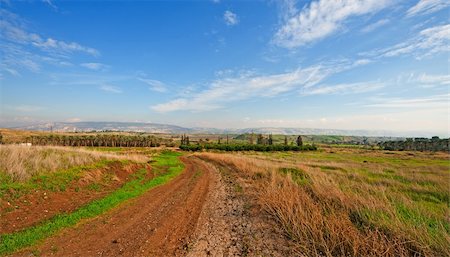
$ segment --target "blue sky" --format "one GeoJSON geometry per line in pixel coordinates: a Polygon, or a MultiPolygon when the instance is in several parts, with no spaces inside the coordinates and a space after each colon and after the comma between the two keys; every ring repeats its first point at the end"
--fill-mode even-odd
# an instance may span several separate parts
{"type": "Polygon", "coordinates": [[[441,135],[449,135],[449,61],[450,41],[449,2],[442,0],[376,0],[304,1],[300,0],[236,1],[25,1],[1,0],[0,42],[1,124],[5,126],[56,121],[132,121],[166,123],[192,127],[242,128],[249,127],[292,127],[434,132],[441,135]]]}

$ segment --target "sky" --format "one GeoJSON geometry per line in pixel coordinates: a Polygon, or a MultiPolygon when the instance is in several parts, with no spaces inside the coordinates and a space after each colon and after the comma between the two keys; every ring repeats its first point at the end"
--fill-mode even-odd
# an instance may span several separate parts
{"type": "Polygon", "coordinates": [[[49,122],[106,121],[149,122],[171,124],[189,127],[237,128],[260,127],[279,127],[384,130],[402,132],[418,131],[449,135],[450,93],[449,53],[450,49],[450,2],[443,0],[275,0],[233,1],[229,0],[179,1],[61,1],[54,0],[30,1],[0,0],[0,58],[0,126],[16,126],[26,124],[49,122]]]}

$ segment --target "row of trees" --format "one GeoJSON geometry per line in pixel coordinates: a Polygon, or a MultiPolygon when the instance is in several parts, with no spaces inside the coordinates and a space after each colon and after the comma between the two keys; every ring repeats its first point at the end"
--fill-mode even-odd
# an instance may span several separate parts
{"type": "Polygon", "coordinates": [[[450,139],[441,139],[435,136],[430,139],[426,138],[409,138],[405,140],[399,141],[388,141],[382,142],[378,144],[382,149],[387,150],[404,151],[402,150],[409,151],[444,151],[449,152],[450,150],[449,143],[450,139]]]}
{"type": "Polygon", "coordinates": [[[201,145],[200,143],[195,145],[180,145],[180,149],[186,151],[193,151],[210,150],[233,151],[262,151],[266,152],[273,151],[313,151],[318,149],[315,145],[304,145],[300,146],[296,145],[277,145],[247,144],[205,144],[201,145]]]}
{"type": "Polygon", "coordinates": [[[254,134],[252,133],[249,138],[249,144],[229,144],[229,139],[227,135],[226,139],[226,143],[224,144],[221,143],[221,137],[218,138],[217,143],[204,142],[203,140],[200,140],[194,144],[191,144],[189,137],[190,136],[182,135],[180,149],[190,151],[200,151],[204,149],[208,150],[210,149],[226,151],[298,151],[313,150],[317,150],[317,147],[314,145],[303,145],[303,141],[301,136],[298,136],[296,140],[296,146],[292,142],[289,144],[287,136],[285,135],[284,144],[279,144],[275,145],[273,139],[272,135],[264,136],[261,134],[256,135],[256,144],[254,144],[254,134]]]}
{"type": "Polygon", "coordinates": [[[48,135],[30,136],[25,140],[33,145],[46,145],[69,146],[80,146],[103,147],[156,147],[162,144],[169,146],[174,146],[174,143],[170,140],[159,138],[149,135],[101,135],[56,135],[52,134],[48,135]]]}

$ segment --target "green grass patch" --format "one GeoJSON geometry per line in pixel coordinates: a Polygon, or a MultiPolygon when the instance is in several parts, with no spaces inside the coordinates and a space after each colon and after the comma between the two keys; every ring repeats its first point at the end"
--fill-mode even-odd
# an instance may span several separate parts
{"type": "Polygon", "coordinates": [[[310,183],[311,181],[307,173],[300,169],[296,168],[280,168],[279,171],[285,175],[290,174],[293,181],[299,185],[305,185],[310,183]]]}
{"type": "Polygon", "coordinates": [[[115,207],[121,203],[127,200],[141,195],[148,190],[159,185],[166,183],[181,173],[184,168],[183,163],[177,158],[182,154],[173,152],[164,152],[155,158],[154,169],[167,171],[159,176],[147,181],[145,180],[147,169],[142,169],[132,175],[132,180],[125,184],[120,188],[102,199],[96,200],[82,207],[71,213],[65,214],[60,214],[41,224],[15,233],[0,235],[0,255],[12,253],[22,248],[30,246],[54,234],[61,229],[73,226],[82,220],[95,217],[115,207]]]}
{"type": "Polygon", "coordinates": [[[33,176],[31,179],[25,182],[14,182],[10,177],[5,174],[0,173],[0,198],[11,200],[16,199],[25,194],[33,190],[65,191],[71,182],[80,178],[84,171],[96,169],[105,167],[116,161],[108,160],[101,160],[99,162],[89,165],[75,167],[65,170],[33,176]]]}

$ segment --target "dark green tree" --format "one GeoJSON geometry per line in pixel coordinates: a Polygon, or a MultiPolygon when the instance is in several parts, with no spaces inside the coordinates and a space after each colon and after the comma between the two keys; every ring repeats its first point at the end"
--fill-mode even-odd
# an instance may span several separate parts
{"type": "Polygon", "coordinates": [[[298,135],[297,139],[296,143],[297,141],[297,146],[303,146],[303,143],[302,138],[303,137],[299,136],[298,135]]]}

